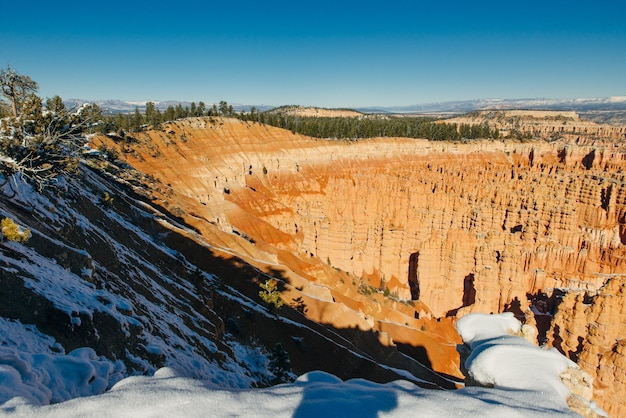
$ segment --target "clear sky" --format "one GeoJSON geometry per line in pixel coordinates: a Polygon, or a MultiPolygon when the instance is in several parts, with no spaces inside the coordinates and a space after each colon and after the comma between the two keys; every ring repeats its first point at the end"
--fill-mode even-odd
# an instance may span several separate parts
{"type": "Polygon", "coordinates": [[[40,84],[40,96],[88,99],[226,101],[233,104],[295,104],[334,107],[391,106],[483,98],[570,98],[626,95],[626,2],[614,0],[577,1],[437,1],[362,1],[320,0],[311,2],[258,0],[186,1],[102,1],[0,0],[0,65],[28,75],[40,84]]]}

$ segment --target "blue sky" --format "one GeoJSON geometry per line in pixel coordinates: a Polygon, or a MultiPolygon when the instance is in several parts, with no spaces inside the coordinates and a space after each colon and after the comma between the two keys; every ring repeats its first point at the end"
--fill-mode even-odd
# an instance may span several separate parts
{"type": "Polygon", "coordinates": [[[0,15],[17,17],[3,20],[0,26],[0,66],[9,65],[40,83],[39,95],[47,98],[57,94],[66,99],[179,100],[277,105],[294,104],[334,107],[391,106],[481,98],[569,98],[626,95],[626,3],[615,1],[576,2],[412,1],[362,2],[321,0],[313,2],[259,1],[148,2],[138,1],[79,2],[21,1],[0,0],[0,15]]]}

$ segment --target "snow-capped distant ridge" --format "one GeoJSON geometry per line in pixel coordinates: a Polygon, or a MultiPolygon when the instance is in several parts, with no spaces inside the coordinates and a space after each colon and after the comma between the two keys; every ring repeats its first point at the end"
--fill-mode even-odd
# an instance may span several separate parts
{"type": "Polygon", "coordinates": [[[488,98],[469,100],[426,103],[406,106],[377,107],[359,108],[357,110],[369,113],[385,112],[390,113],[465,113],[478,110],[501,109],[510,109],[514,108],[544,110],[572,110],[580,112],[586,111],[619,110],[626,110],[626,96],[612,96],[603,98],[579,98],[569,99],[559,98],[555,99],[547,98],[530,98],[514,99],[488,98]]]}
{"type": "Polygon", "coordinates": [[[156,108],[162,111],[166,110],[170,106],[177,107],[180,103],[183,107],[190,106],[191,102],[175,101],[143,100],[124,101],[117,99],[94,100],[78,99],[69,99],[63,101],[67,108],[73,108],[78,107],[85,103],[92,103],[97,105],[106,113],[129,113],[133,112],[137,109],[144,112],[148,102],[154,103],[156,108]]]}
{"type": "Polygon", "coordinates": [[[608,98],[609,101],[613,103],[626,102],[626,96],[612,96],[608,98]]]}
{"type": "MultiPolygon", "coordinates": [[[[154,103],[155,107],[161,111],[165,111],[169,106],[176,107],[180,104],[183,108],[191,106],[192,101],[160,100],[137,100],[127,101],[116,99],[95,100],[77,99],[64,100],[64,104],[69,108],[75,108],[87,103],[92,103],[98,105],[104,113],[114,114],[117,113],[132,113],[137,109],[144,113],[148,102],[154,103]]],[[[259,105],[233,104],[233,109],[238,112],[245,111],[249,111],[252,106],[258,110],[263,111],[274,108],[276,106],[259,105]]],[[[204,102],[207,108],[211,107],[215,103],[209,102],[204,102]]],[[[195,102],[196,106],[200,102],[195,102]]]]}
{"type": "MultiPolygon", "coordinates": [[[[354,110],[366,113],[414,113],[418,114],[433,113],[444,113],[457,114],[466,113],[478,110],[503,109],[560,110],[573,110],[578,112],[593,111],[626,111],[626,94],[600,98],[576,98],[570,99],[558,98],[554,99],[548,98],[525,98],[517,99],[485,98],[469,100],[449,101],[427,103],[404,106],[381,106],[355,107],[354,110]]],[[[170,106],[175,107],[181,104],[182,108],[191,106],[192,101],[160,100],[137,100],[127,101],[115,99],[99,100],[71,99],[64,101],[68,108],[78,107],[85,103],[95,103],[106,113],[131,113],[137,109],[143,113],[148,102],[154,103],[157,109],[164,111],[170,106]]],[[[246,104],[233,104],[234,111],[248,111],[253,107],[261,111],[271,110],[277,106],[246,104]]],[[[205,102],[207,108],[215,103],[205,102]]]]}

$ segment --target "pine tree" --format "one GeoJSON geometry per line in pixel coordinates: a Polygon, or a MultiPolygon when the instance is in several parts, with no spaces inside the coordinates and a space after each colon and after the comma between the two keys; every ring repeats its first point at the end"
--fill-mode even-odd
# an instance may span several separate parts
{"type": "Polygon", "coordinates": [[[40,86],[28,76],[19,74],[7,66],[7,69],[0,70],[0,86],[2,95],[9,99],[11,103],[12,112],[15,117],[20,113],[20,107],[21,103],[30,93],[34,93],[40,86]]]}
{"type": "Polygon", "coordinates": [[[176,111],[172,105],[169,105],[165,111],[163,115],[163,120],[166,121],[172,121],[176,119],[176,111]]]}
{"type": "Polygon", "coordinates": [[[143,116],[137,107],[136,107],[132,118],[131,121],[130,129],[135,132],[140,131],[144,121],[144,120],[143,116]]]}
{"type": "Polygon", "coordinates": [[[61,97],[57,95],[56,95],[51,98],[46,99],[46,108],[50,111],[57,113],[65,111],[66,109],[65,105],[61,97]]]}
{"type": "MultiPolygon", "coordinates": [[[[22,180],[33,184],[40,189],[52,182],[60,176],[71,174],[77,169],[81,148],[85,141],[83,133],[90,125],[84,111],[69,114],[64,107],[56,106],[57,111],[49,111],[44,114],[42,99],[31,92],[26,96],[20,98],[20,116],[5,118],[0,128],[0,175],[7,179],[13,176],[13,183],[17,180],[22,180]]],[[[56,107],[51,104],[51,108],[56,107]]]]}
{"type": "Polygon", "coordinates": [[[154,103],[152,102],[148,102],[146,103],[145,116],[145,121],[149,124],[155,125],[155,124],[159,122],[155,120],[156,118],[156,107],[154,103]]]}
{"type": "Polygon", "coordinates": [[[219,102],[219,114],[223,116],[227,115],[229,111],[229,107],[227,102],[222,100],[222,101],[219,102]]]}
{"type": "Polygon", "coordinates": [[[195,116],[204,116],[206,112],[206,106],[204,102],[202,101],[201,100],[198,104],[197,111],[197,115],[195,116]]]}

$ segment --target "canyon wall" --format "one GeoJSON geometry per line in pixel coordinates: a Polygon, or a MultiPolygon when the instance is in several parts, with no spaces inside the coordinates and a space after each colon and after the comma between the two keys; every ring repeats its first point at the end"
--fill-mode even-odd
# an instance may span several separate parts
{"type": "MultiPolygon", "coordinates": [[[[355,142],[316,140],[257,124],[227,119],[191,119],[168,124],[160,130],[136,135],[133,142],[122,143],[103,137],[96,140],[121,150],[129,164],[155,177],[157,193],[153,198],[181,216],[211,242],[262,268],[282,268],[291,283],[283,297],[306,304],[306,314],[317,321],[376,331],[391,344],[425,347],[432,369],[459,377],[453,319],[466,313],[511,311],[538,324],[541,342],[549,341],[597,377],[596,390],[606,394],[602,406],[610,405],[615,396],[624,396],[624,388],[608,389],[610,372],[618,380],[624,358],[624,344],[600,341],[583,317],[604,325],[610,291],[626,272],[626,180],[623,172],[626,156],[620,142],[577,145],[575,140],[519,142],[481,141],[450,143],[394,138],[381,138],[355,142]],[[550,327],[553,312],[558,310],[559,332],[550,327]]],[[[625,334],[626,326],[618,320],[615,333],[625,334]]],[[[622,135],[624,127],[606,135],[622,135]]]]}
{"type": "MultiPolygon", "coordinates": [[[[604,282],[605,275],[626,271],[623,241],[626,192],[622,173],[608,173],[598,157],[587,169],[582,162],[593,150],[583,149],[569,150],[562,146],[499,145],[502,150],[484,151],[485,144],[469,145],[420,145],[414,151],[393,159],[376,158],[327,162],[291,175],[272,178],[272,173],[248,180],[248,187],[231,191],[228,200],[293,238],[290,250],[300,254],[313,254],[333,266],[370,280],[374,286],[398,291],[403,298],[422,300],[437,317],[462,311],[498,312],[516,307],[520,312],[528,306],[528,296],[556,288],[598,289],[604,282]]],[[[254,237],[258,235],[243,222],[236,227],[254,237]]],[[[619,164],[621,153],[608,161],[619,164]]]]}
{"type": "Polygon", "coordinates": [[[567,355],[578,363],[580,367],[589,372],[594,379],[595,388],[594,397],[610,416],[623,416],[626,411],[626,399],[624,391],[626,384],[626,342],[624,338],[626,327],[626,276],[610,277],[605,284],[596,292],[569,292],[563,298],[548,334],[550,345],[567,355]]]}
{"type": "Polygon", "coordinates": [[[486,123],[492,128],[497,128],[505,136],[516,133],[542,139],[563,139],[581,144],[585,144],[593,141],[622,140],[626,139],[626,126],[620,125],[598,124],[588,120],[581,119],[575,111],[544,111],[522,110],[484,110],[446,120],[447,122],[472,125],[486,123]]]}

